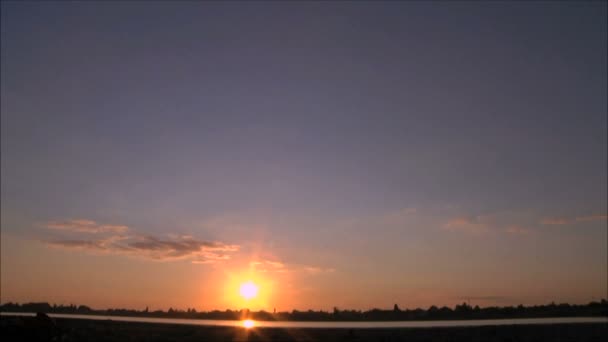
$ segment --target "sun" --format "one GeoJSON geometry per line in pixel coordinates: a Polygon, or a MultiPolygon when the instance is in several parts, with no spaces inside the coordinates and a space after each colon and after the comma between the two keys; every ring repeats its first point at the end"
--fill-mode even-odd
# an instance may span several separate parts
{"type": "Polygon", "coordinates": [[[248,281],[246,282],[241,284],[239,291],[240,295],[245,299],[248,300],[256,297],[258,292],[258,286],[254,283],[252,281],[248,281]]]}
{"type": "Polygon", "coordinates": [[[249,329],[254,327],[255,325],[254,321],[252,320],[247,319],[242,322],[243,323],[243,327],[249,329]]]}

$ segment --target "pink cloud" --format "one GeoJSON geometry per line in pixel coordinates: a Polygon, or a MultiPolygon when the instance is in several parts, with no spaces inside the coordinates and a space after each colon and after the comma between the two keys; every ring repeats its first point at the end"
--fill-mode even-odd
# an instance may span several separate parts
{"type": "Polygon", "coordinates": [[[604,220],[608,220],[608,215],[604,214],[599,214],[597,215],[580,216],[573,218],[546,218],[541,220],[541,224],[546,225],[565,225],[574,224],[582,222],[587,222],[604,220]]]}
{"type": "Polygon", "coordinates": [[[484,217],[478,216],[473,218],[464,217],[460,217],[451,219],[443,225],[443,228],[450,231],[457,231],[469,233],[481,233],[485,232],[489,229],[488,224],[484,221],[484,217]]]}
{"type": "Polygon", "coordinates": [[[579,222],[597,221],[604,220],[608,220],[608,215],[604,214],[599,214],[601,215],[594,215],[578,217],[575,220],[579,222]]]}
{"type": "Polygon", "coordinates": [[[541,220],[541,224],[546,225],[564,225],[572,223],[572,220],[567,219],[563,218],[546,218],[541,220]]]}

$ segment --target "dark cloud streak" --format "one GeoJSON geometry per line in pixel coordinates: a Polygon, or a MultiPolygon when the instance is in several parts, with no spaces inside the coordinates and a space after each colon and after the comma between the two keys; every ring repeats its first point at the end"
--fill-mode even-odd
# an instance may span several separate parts
{"type": "MultiPolygon", "coordinates": [[[[191,259],[196,263],[207,264],[230,259],[232,253],[237,252],[241,246],[233,244],[227,244],[215,241],[200,240],[190,236],[181,236],[165,239],[149,235],[129,234],[131,235],[113,235],[96,239],[61,239],[45,241],[48,245],[59,248],[82,250],[88,252],[126,255],[161,261],[191,259]]],[[[74,230],[68,230],[72,233],[90,233],[90,231],[74,230]]],[[[93,222],[87,226],[94,226],[93,222]]]]}

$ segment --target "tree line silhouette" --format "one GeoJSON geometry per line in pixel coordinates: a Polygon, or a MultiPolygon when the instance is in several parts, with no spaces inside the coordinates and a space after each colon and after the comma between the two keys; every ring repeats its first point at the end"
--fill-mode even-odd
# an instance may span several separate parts
{"type": "Polygon", "coordinates": [[[495,306],[481,308],[464,303],[457,305],[453,308],[432,306],[425,310],[420,308],[401,310],[396,303],[392,310],[374,309],[364,311],[360,310],[341,310],[335,307],[331,312],[310,310],[306,311],[276,312],[240,310],[210,311],[199,312],[192,307],[185,310],[170,308],[166,311],[159,310],[150,311],[147,307],[143,310],[125,309],[116,309],[96,310],[84,305],[51,305],[45,302],[20,304],[11,302],[0,305],[0,312],[30,312],[93,315],[147,317],[168,318],[240,320],[245,318],[263,321],[375,321],[438,320],[477,319],[523,318],[564,317],[579,317],[608,316],[608,302],[605,298],[599,302],[593,301],[587,304],[573,305],[567,303],[527,306],[520,305],[499,307],[495,306]]]}

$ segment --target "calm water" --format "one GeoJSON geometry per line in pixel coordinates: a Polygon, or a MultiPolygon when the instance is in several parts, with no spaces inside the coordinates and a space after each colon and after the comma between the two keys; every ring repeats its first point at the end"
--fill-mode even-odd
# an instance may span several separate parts
{"type": "MultiPolygon", "coordinates": [[[[434,321],[415,321],[367,322],[311,322],[275,321],[255,321],[255,327],[292,328],[411,328],[434,327],[452,327],[475,326],[502,325],[537,324],[594,323],[608,323],[608,317],[563,317],[561,318],[542,318],[508,319],[468,320],[434,321]]],[[[243,321],[227,320],[174,319],[168,318],[130,317],[94,315],[50,314],[49,317],[78,319],[105,320],[152,323],[197,325],[210,326],[219,326],[242,327],[243,321]]],[[[30,313],[9,313],[1,312],[0,316],[33,316],[36,314],[30,313]]]]}

